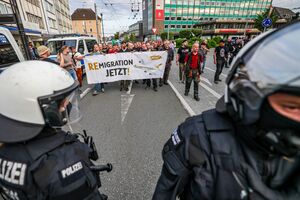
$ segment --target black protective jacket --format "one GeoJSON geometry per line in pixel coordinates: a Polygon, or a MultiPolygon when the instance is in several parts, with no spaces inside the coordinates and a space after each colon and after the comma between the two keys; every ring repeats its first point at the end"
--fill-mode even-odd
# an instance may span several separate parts
{"type": "Polygon", "coordinates": [[[75,135],[60,131],[56,131],[52,129],[43,130],[38,137],[28,142],[13,144],[4,144],[0,149],[0,190],[5,199],[22,200],[45,200],[43,199],[60,200],[70,199],[75,200],[102,200],[102,197],[98,191],[99,177],[95,173],[91,171],[89,167],[93,165],[89,159],[90,149],[87,145],[79,141],[75,135]]]}
{"type": "Polygon", "coordinates": [[[235,128],[229,116],[218,114],[215,110],[205,111],[202,115],[194,117],[188,119],[175,130],[165,145],[162,154],[164,162],[162,172],[157,184],[153,200],[174,200],[178,197],[185,200],[201,200],[205,199],[228,200],[248,199],[259,200],[265,199],[274,200],[293,200],[300,199],[300,155],[293,158],[273,157],[264,157],[255,151],[250,149],[237,138],[235,128]]]}

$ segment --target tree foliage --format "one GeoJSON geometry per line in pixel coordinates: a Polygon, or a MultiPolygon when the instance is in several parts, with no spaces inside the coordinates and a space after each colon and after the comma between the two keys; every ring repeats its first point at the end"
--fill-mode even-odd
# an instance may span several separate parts
{"type": "Polygon", "coordinates": [[[191,31],[189,30],[182,30],[179,32],[179,36],[180,38],[184,38],[189,39],[193,37],[193,35],[191,31]]]}
{"type": "MultiPolygon", "coordinates": [[[[168,39],[168,32],[164,32],[160,34],[161,39],[164,40],[168,39]]],[[[174,40],[174,33],[173,32],[169,32],[169,40],[174,40]]]]}
{"type": "Polygon", "coordinates": [[[200,37],[202,34],[202,29],[195,29],[197,28],[191,30],[191,31],[194,35],[194,37],[200,37]]]}
{"type": "Polygon", "coordinates": [[[265,30],[264,29],[264,27],[262,25],[263,20],[268,17],[272,20],[273,24],[271,26],[272,28],[276,21],[277,21],[278,17],[275,13],[276,12],[272,12],[269,17],[270,9],[266,9],[268,10],[264,10],[266,11],[262,13],[257,15],[255,19],[254,27],[261,31],[265,30]]]}
{"type": "Polygon", "coordinates": [[[133,42],[137,41],[136,40],[136,38],[135,33],[131,33],[129,37],[129,40],[133,42]]]}
{"type": "Polygon", "coordinates": [[[120,33],[118,32],[117,31],[114,35],[114,39],[117,40],[120,38],[120,33]]]}

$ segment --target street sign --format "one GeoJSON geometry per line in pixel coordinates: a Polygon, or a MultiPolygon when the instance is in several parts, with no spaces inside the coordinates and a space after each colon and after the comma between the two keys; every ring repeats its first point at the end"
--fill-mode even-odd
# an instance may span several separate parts
{"type": "Polygon", "coordinates": [[[153,35],[154,34],[156,34],[157,30],[157,28],[152,28],[153,35]]]}
{"type": "Polygon", "coordinates": [[[15,18],[13,14],[1,14],[0,17],[0,25],[7,24],[15,24],[16,22],[15,18]]]}
{"type": "Polygon", "coordinates": [[[262,22],[262,26],[266,28],[271,26],[272,24],[272,19],[268,18],[265,18],[262,22]]]}

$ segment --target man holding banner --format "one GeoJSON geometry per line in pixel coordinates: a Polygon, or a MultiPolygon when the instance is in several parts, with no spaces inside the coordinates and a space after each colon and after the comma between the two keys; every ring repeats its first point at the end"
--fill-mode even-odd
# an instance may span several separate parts
{"type": "MultiPolygon", "coordinates": [[[[124,89],[126,91],[130,90],[128,88],[128,87],[130,83],[130,81],[128,80],[121,80],[120,87],[120,91],[122,91],[124,89]]],[[[130,52],[130,51],[127,47],[127,45],[125,41],[124,40],[121,44],[121,50],[118,52],[121,53],[130,52]]]]}
{"type": "Polygon", "coordinates": [[[164,44],[163,50],[167,52],[167,57],[165,69],[163,77],[163,80],[161,77],[159,85],[161,87],[164,85],[162,84],[168,85],[168,81],[169,73],[171,68],[172,62],[174,58],[174,52],[170,47],[170,43],[167,39],[166,41],[165,39],[164,44]]]}

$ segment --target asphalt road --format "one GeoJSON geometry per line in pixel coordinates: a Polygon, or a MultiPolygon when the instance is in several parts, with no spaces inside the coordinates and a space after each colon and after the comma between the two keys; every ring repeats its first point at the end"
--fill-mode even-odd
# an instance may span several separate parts
{"type": "Polygon", "coordinates": [[[87,94],[81,101],[81,107],[84,117],[81,123],[82,127],[88,130],[89,133],[94,136],[101,157],[98,162],[99,164],[112,163],[115,169],[110,173],[102,173],[101,176],[103,185],[100,190],[109,196],[109,199],[116,200],[124,200],[128,199],[133,200],[147,200],[151,199],[157,181],[159,176],[162,164],[161,153],[162,147],[169,137],[173,130],[189,116],[183,105],[181,100],[174,94],[175,89],[195,114],[199,114],[203,111],[214,107],[217,101],[224,93],[226,75],[230,69],[224,68],[221,78],[223,81],[218,84],[214,84],[213,80],[215,65],[213,65],[212,52],[208,55],[206,71],[202,76],[199,91],[201,102],[196,102],[193,98],[193,92],[192,87],[189,97],[184,97],[184,84],[178,82],[178,68],[174,61],[171,71],[169,80],[174,87],[173,89],[169,86],[158,87],[158,93],[151,90],[145,90],[145,85],[139,84],[133,84],[131,91],[127,93],[119,91],[119,83],[110,83],[106,85],[105,92],[93,97],[91,93],[87,94]]]}
{"type": "Polygon", "coordinates": [[[93,135],[101,157],[97,163],[104,164],[108,162],[113,164],[114,168],[111,173],[102,173],[102,182],[103,186],[100,190],[109,196],[109,199],[116,200],[134,200],[151,199],[162,166],[161,151],[164,144],[167,140],[172,132],[188,115],[169,86],[160,87],[158,92],[144,89],[145,85],[139,84],[133,84],[131,93],[120,92],[118,83],[109,83],[105,89],[105,93],[94,97],[89,93],[81,102],[81,107],[84,117],[81,123],[82,127],[88,130],[91,135],[93,135]]]}

